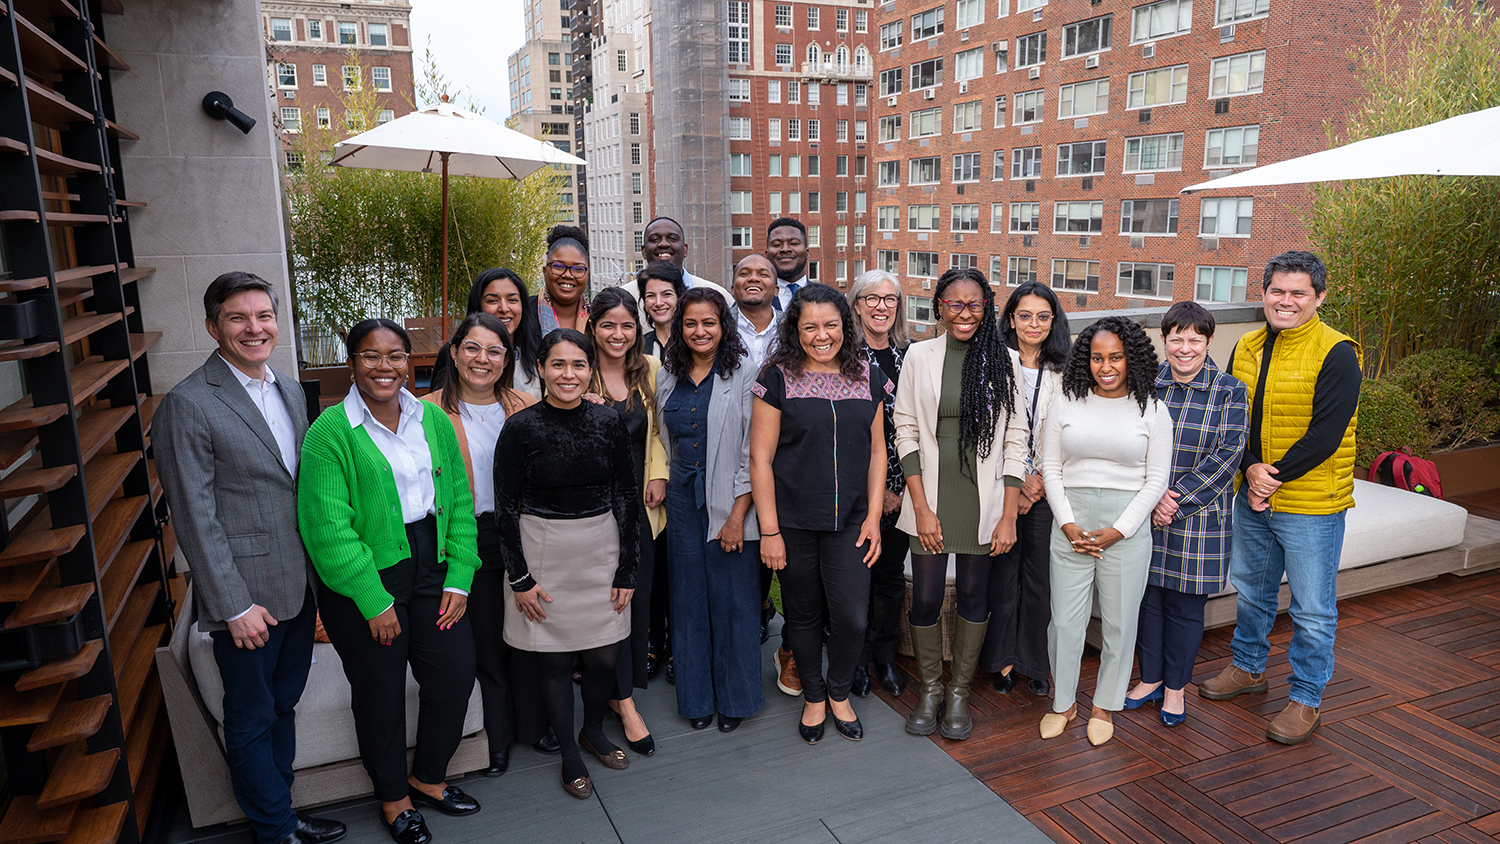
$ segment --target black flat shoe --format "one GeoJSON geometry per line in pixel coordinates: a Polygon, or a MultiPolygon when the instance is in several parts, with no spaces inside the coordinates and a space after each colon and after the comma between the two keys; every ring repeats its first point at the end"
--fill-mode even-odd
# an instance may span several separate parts
{"type": "Polygon", "coordinates": [[[736,729],[743,719],[720,715],[718,728],[720,732],[728,733],[736,729]]]}
{"type": "Polygon", "coordinates": [[[765,644],[769,636],[769,622],[774,619],[776,612],[774,605],[768,601],[763,606],[761,611],[760,626],[760,640],[761,644],[765,644]]]}
{"type": "Polygon", "coordinates": [[[692,728],[696,730],[701,730],[706,728],[712,724],[715,716],[712,714],[701,718],[695,718],[689,719],[689,723],[692,728]]]}
{"type": "Polygon", "coordinates": [[[860,698],[867,697],[871,689],[871,678],[866,668],[862,665],[855,668],[850,688],[850,693],[860,698]]]}
{"type": "Polygon", "coordinates": [[[673,658],[669,656],[666,663],[665,672],[665,678],[668,683],[675,686],[675,667],[673,658]]]}
{"type": "Polygon", "coordinates": [[[1028,679],[1028,687],[1032,694],[1041,697],[1047,697],[1050,692],[1050,685],[1048,679],[1033,679],[1028,679]]]}
{"type": "Polygon", "coordinates": [[[645,662],[646,672],[648,680],[653,679],[660,673],[661,667],[661,662],[653,651],[648,651],[645,662]]]}
{"type": "Polygon", "coordinates": [[[1003,694],[1008,694],[1015,688],[1016,682],[1016,673],[1013,669],[1009,674],[1001,674],[997,673],[992,675],[992,684],[996,692],[1003,694]]]}
{"type": "Polygon", "coordinates": [[[436,799],[414,787],[409,787],[409,796],[414,804],[425,804],[435,808],[445,815],[454,816],[463,816],[476,813],[481,810],[479,803],[456,786],[450,785],[443,790],[442,799],[436,799]]]}
{"type": "Polygon", "coordinates": [[[321,818],[309,815],[297,814],[296,835],[307,844],[326,844],[343,838],[347,832],[347,828],[344,823],[333,819],[321,818]]]}
{"type": "Polygon", "coordinates": [[[803,741],[810,745],[814,745],[820,742],[824,736],[826,721],[826,720],[814,726],[810,726],[803,724],[799,721],[798,728],[798,732],[803,741]]]}
{"type": "Polygon", "coordinates": [[[652,756],[655,752],[655,746],[653,737],[649,734],[642,739],[635,741],[631,741],[627,739],[626,744],[632,751],[645,756],[652,756]]]}
{"type": "Polygon", "coordinates": [[[561,748],[560,743],[554,731],[549,727],[543,735],[531,745],[538,752],[546,754],[555,754],[560,752],[561,748]]]}
{"type": "Polygon", "coordinates": [[[480,771],[481,775],[488,777],[498,777],[504,774],[508,770],[509,758],[509,749],[508,747],[498,751],[489,753],[489,767],[480,771]]]}
{"type": "Polygon", "coordinates": [[[388,831],[392,839],[399,844],[427,844],[433,839],[420,812],[414,809],[409,809],[402,812],[392,821],[388,825],[388,831]]]}
{"type": "Polygon", "coordinates": [[[854,741],[860,741],[864,737],[862,724],[857,716],[851,721],[842,721],[830,711],[829,716],[834,722],[836,731],[845,738],[854,741]]]}
{"type": "Polygon", "coordinates": [[[905,689],[900,673],[892,663],[874,663],[874,678],[882,689],[889,694],[895,696],[901,695],[905,689]]]}

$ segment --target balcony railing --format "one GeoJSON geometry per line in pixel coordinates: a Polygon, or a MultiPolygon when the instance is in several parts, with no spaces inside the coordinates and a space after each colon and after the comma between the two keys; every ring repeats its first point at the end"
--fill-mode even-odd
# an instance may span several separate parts
{"type": "Polygon", "coordinates": [[[873,78],[873,66],[867,63],[862,65],[851,62],[838,62],[832,57],[826,57],[817,62],[802,62],[801,71],[804,77],[823,80],[851,80],[868,81],[873,78]]]}

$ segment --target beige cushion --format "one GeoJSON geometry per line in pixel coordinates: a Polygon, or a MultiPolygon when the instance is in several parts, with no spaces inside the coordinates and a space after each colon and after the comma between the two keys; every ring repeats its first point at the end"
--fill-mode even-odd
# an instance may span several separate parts
{"type": "MultiPolygon", "coordinates": [[[[310,668],[307,685],[297,708],[297,751],[293,768],[297,770],[358,758],[358,749],[350,703],[351,691],[338,655],[331,644],[317,643],[314,647],[314,663],[310,668]]],[[[215,722],[222,744],[223,688],[210,635],[194,626],[189,638],[189,657],[202,700],[215,722]]],[[[418,709],[418,687],[408,667],[407,671],[406,728],[408,748],[415,746],[418,709]]],[[[464,736],[480,732],[483,723],[480,692],[476,684],[470,698],[463,729],[464,736]]]]}

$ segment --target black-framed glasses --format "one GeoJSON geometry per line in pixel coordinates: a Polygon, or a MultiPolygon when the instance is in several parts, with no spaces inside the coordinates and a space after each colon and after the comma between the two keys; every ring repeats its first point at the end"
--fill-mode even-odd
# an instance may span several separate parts
{"type": "Polygon", "coordinates": [[[960,315],[967,311],[979,316],[984,312],[985,304],[983,300],[966,302],[943,299],[939,299],[939,301],[946,311],[955,316],[960,315]]]}
{"type": "Polygon", "coordinates": [[[505,347],[500,345],[484,346],[476,342],[466,340],[460,344],[460,349],[467,355],[471,357],[478,357],[482,352],[492,359],[503,358],[507,351],[505,347]]]}
{"type": "Polygon", "coordinates": [[[587,275],[589,271],[588,265],[581,264],[571,265],[565,264],[561,262],[555,261],[546,265],[556,276],[569,275],[577,278],[581,278],[587,275]]]}
{"type": "Polygon", "coordinates": [[[368,369],[376,369],[383,361],[389,363],[394,369],[401,369],[406,365],[410,357],[408,353],[402,351],[398,351],[387,354],[383,354],[373,351],[364,351],[357,354],[361,363],[368,369]]]}
{"type": "Polygon", "coordinates": [[[898,306],[900,301],[899,295],[890,295],[868,294],[861,297],[861,301],[868,307],[873,308],[883,305],[889,308],[894,308],[898,306]]]}

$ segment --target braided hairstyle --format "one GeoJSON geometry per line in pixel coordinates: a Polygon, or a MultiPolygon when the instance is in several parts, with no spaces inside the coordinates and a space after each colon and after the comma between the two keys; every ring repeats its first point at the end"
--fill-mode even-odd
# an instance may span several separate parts
{"type": "Polygon", "coordinates": [[[1008,348],[1002,339],[996,317],[994,293],[984,276],[975,268],[948,269],[940,278],[932,296],[939,301],[953,284],[965,281],[973,283],[982,291],[984,307],[979,326],[972,338],[962,368],[959,407],[960,424],[959,449],[961,471],[972,480],[974,469],[966,458],[971,452],[978,459],[989,459],[995,431],[1002,418],[1015,412],[1015,377],[1008,348]]]}
{"type": "Polygon", "coordinates": [[[1084,399],[1095,385],[1090,365],[1092,339],[1100,332],[1112,333],[1119,338],[1125,351],[1126,365],[1125,381],[1130,395],[1134,397],[1144,416],[1149,400],[1155,400],[1155,379],[1159,363],[1155,348],[1142,327],[1133,321],[1121,316],[1107,316],[1083,329],[1076,338],[1063,369],[1062,386],[1065,395],[1074,400],[1084,399]]]}

